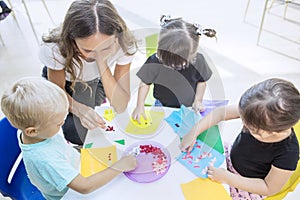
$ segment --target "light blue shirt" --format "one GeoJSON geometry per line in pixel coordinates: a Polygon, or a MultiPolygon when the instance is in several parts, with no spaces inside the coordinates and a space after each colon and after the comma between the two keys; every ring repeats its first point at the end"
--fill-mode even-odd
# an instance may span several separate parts
{"type": "Polygon", "coordinates": [[[19,135],[19,144],[22,151],[24,164],[30,180],[42,193],[45,198],[50,200],[54,200],[61,199],[68,189],[67,185],[79,174],[80,158],[80,154],[70,145],[66,141],[61,135],[62,134],[57,134],[50,138],[38,143],[34,144],[22,144],[20,140],[20,133],[19,135]]]}

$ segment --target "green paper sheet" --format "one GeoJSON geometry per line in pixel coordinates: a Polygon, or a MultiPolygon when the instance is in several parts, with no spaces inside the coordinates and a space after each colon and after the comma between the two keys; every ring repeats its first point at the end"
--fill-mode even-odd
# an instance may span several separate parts
{"type": "Polygon", "coordinates": [[[120,140],[113,141],[120,144],[122,145],[125,145],[125,140],[123,139],[121,140],[120,140]]]}
{"type": "Polygon", "coordinates": [[[91,148],[93,144],[94,143],[87,143],[89,144],[85,144],[84,148],[91,148]]]}
{"type": "Polygon", "coordinates": [[[219,125],[215,125],[200,134],[197,138],[205,143],[209,146],[213,148],[223,154],[224,152],[224,150],[221,137],[218,126],[219,125]]]}

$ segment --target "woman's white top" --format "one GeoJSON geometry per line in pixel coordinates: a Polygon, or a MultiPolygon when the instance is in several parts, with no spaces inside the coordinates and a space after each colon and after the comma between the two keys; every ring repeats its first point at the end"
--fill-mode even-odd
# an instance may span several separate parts
{"type": "MultiPolygon", "coordinates": [[[[39,54],[39,58],[42,64],[47,67],[53,70],[61,70],[65,68],[65,58],[62,56],[56,43],[45,43],[40,47],[39,54]]],[[[87,62],[83,59],[81,57],[81,59],[83,66],[82,73],[80,79],[83,81],[90,81],[100,77],[99,71],[96,62],[87,62]]],[[[131,63],[133,58],[133,55],[128,55],[123,51],[121,47],[119,47],[115,54],[108,58],[107,63],[108,66],[111,70],[116,65],[125,65],[131,63]]],[[[66,74],[66,80],[70,81],[70,75],[67,71],[66,74]]],[[[76,77],[80,76],[79,75],[79,70],[76,66],[75,68],[76,72],[76,77]]]]}

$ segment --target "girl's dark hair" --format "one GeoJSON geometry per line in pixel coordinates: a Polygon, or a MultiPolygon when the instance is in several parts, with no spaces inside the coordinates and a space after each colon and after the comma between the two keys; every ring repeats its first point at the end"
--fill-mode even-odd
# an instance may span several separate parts
{"type": "Polygon", "coordinates": [[[298,90],[292,83],[285,80],[276,78],[272,78],[259,83],[253,86],[244,93],[240,99],[239,104],[239,109],[242,120],[243,119],[245,126],[251,129],[257,130],[262,130],[270,132],[278,132],[286,130],[292,127],[299,121],[300,117],[300,95],[298,90]]]}
{"type": "Polygon", "coordinates": [[[62,26],[51,31],[48,35],[43,37],[43,41],[47,43],[57,43],[61,54],[66,59],[65,66],[65,70],[71,74],[71,79],[74,80],[78,79],[75,73],[75,67],[79,67],[80,73],[82,70],[82,63],[80,59],[80,52],[77,47],[75,41],[76,38],[86,38],[98,32],[108,35],[116,35],[119,43],[124,52],[130,55],[136,53],[136,41],[133,35],[129,31],[123,19],[119,15],[112,3],[107,0],[77,0],[72,3],[67,12],[62,26]]]}
{"type": "Polygon", "coordinates": [[[180,18],[176,18],[172,19],[169,16],[163,15],[160,20],[162,27],[159,36],[158,47],[157,54],[162,63],[166,65],[174,68],[181,69],[186,66],[192,61],[196,54],[198,49],[200,36],[203,34],[209,37],[216,37],[216,31],[212,29],[203,29],[197,24],[193,24],[186,22],[180,18]]]}

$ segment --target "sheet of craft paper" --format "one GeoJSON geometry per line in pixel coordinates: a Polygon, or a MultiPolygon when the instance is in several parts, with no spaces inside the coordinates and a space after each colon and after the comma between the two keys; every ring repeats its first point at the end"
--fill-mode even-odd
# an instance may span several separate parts
{"type": "Polygon", "coordinates": [[[197,200],[201,199],[206,200],[231,200],[231,198],[226,190],[222,184],[212,181],[208,179],[197,178],[190,182],[183,184],[181,184],[181,188],[185,198],[185,200],[197,200]]]}
{"type": "MultiPolygon", "coordinates": [[[[189,109],[182,105],[180,110],[176,111],[174,111],[165,119],[168,124],[173,128],[174,132],[180,136],[181,138],[189,132],[192,128],[202,117],[199,115],[195,114],[195,112],[189,109]]],[[[213,148],[221,153],[224,153],[224,151],[220,133],[219,130],[218,125],[215,125],[207,130],[200,134],[197,139],[199,139],[206,143],[209,146],[213,148]]]]}
{"type": "Polygon", "coordinates": [[[202,141],[208,145],[208,146],[212,147],[219,152],[223,154],[224,152],[223,144],[222,141],[218,126],[219,125],[215,125],[200,134],[197,138],[198,139],[202,141]]]}
{"type": "Polygon", "coordinates": [[[175,133],[176,133],[181,137],[182,137],[189,132],[192,127],[202,118],[200,114],[197,114],[193,111],[189,109],[183,105],[182,104],[180,110],[176,111],[174,111],[165,119],[168,124],[173,128],[175,133]]]}
{"type": "Polygon", "coordinates": [[[146,115],[150,116],[150,120],[146,123],[150,123],[145,126],[138,125],[137,122],[134,122],[131,120],[130,119],[126,127],[125,131],[128,133],[139,135],[140,134],[151,134],[155,133],[163,121],[164,116],[164,112],[159,112],[150,110],[146,110],[146,115]]]}
{"type": "Polygon", "coordinates": [[[110,147],[96,148],[85,148],[81,149],[81,174],[86,177],[103,170],[117,161],[117,157],[116,146],[108,146],[110,147]]]}
{"type": "Polygon", "coordinates": [[[202,112],[201,113],[202,116],[205,116],[206,115],[217,107],[223,106],[227,105],[229,101],[227,100],[210,100],[204,99],[202,103],[205,108],[206,109],[202,112]]]}
{"type": "Polygon", "coordinates": [[[182,164],[189,170],[199,177],[206,178],[207,178],[207,172],[208,166],[213,166],[218,167],[223,163],[224,159],[224,155],[212,148],[207,145],[201,141],[197,140],[192,151],[189,153],[184,152],[179,156],[178,161],[182,164]]]}

